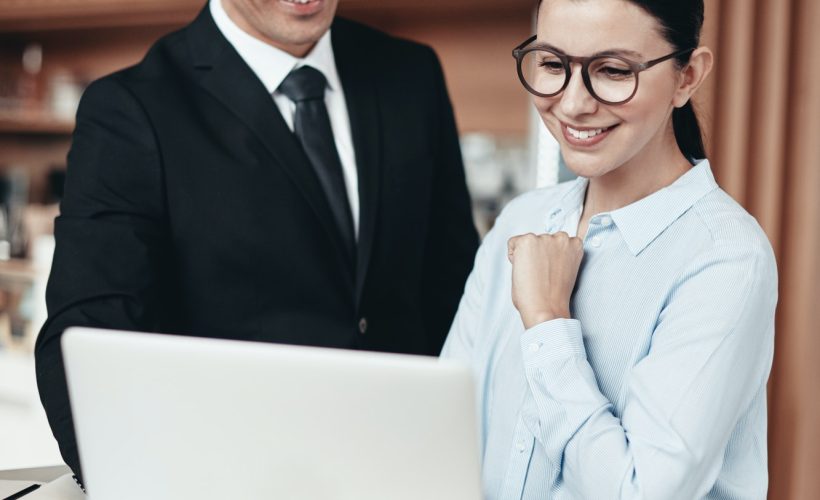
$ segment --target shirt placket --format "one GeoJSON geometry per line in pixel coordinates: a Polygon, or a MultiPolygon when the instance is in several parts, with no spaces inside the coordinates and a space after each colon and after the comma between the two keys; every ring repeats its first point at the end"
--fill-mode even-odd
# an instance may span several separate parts
{"type": "Polygon", "coordinates": [[[584,248],[585,252],[594,252],[602,248],[605,244],[613,222],[612,217],[607,214],[599,214],[590,219],[589,225],[584,240],[584,248]]]}
{"type": "Polygon", "coordinates": [[[517,421],[511,448],[509,452],[510,454],[509,465],[504,480],[499,500],[521,500],[524,489],[524,484],[534,448],[535,439],[524,424],[523,419],[520,415],[517,421]]]}

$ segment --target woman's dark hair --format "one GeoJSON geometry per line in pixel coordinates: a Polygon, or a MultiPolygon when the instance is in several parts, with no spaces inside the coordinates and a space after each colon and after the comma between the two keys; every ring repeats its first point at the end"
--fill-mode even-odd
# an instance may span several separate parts
{"type": "MultiPolygon", "coordinates": [[[[657,20],[661,28],[661,33],[675,51],[698,47],[704,16],[704,0],[625,0],[641,8],[657,20]]],[[[683,107],[674,109],[672,118],[674,132],[678,146],[684,155],[691,160],[705,158],[706,154],[702,134],[698,120],[690,99],[683,107]]],[[[692,52],[688,52],[676,58],[677,65],[681,68],[687,64],[692,52]]],[[[538,0],[539,10],[543,0],[538,0]]]]}

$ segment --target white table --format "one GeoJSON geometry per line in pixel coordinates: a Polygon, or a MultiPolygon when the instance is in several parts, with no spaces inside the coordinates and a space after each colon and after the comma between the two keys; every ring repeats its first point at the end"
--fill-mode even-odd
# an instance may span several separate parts
{"type": "Polygon", "coordinates": [[[34,361],[31,353],[0,351],[0,499],[35,483],[44,484],[41,488],[22,498],[22,500],[80,500],[86,498],[70,478],[70,470],[64,465],[43,467],[44,464],[54,464],[62,462],[56,442],[52,435],[39,399],[34,372],[34,361]],[[58,484],[52,483],[62,477],[58,484]]]}
{"type": "Polygon", "coordinates": [[[38,394],[35,375],[33,355],[29,353],[0,351],[0,470],[40,467],[51,464],[62,463],[57,444],[50,429],[38,394]]]}

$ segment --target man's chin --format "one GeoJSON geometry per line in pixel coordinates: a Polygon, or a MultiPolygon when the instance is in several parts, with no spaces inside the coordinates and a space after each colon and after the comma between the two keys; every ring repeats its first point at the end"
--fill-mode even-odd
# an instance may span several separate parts
{"type": "Polygon", "coordinates": [[[311,18],[316,16],[323,12],[328,6],[327,0],[309,0],[305,1],[291,0],[278,0],[277,5],[291,17],[302,18],[311,18]]]}

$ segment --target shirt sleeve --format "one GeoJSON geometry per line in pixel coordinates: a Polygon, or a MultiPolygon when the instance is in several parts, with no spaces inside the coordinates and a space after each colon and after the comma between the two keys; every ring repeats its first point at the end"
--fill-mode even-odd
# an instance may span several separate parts
{"type": "Polygon", "coordinates": [[[506,217],[503,211],[493,228],[486,235],[476,254],[472,271],[469,275],[454,319],[441,352],[441,358],[456,359],[470,364],[476,368],[480,365],[475,358],[475,348],[477,344],[477,336],[482,331],[479,325],[484,311],[485,291],[486,281],[491,274],[494,261],[495,250],[502,244],[499,226],[503,225],[502,220],[506,217]]]}
{"type": "Polygon", "coordinates": [[[86,326],[138,331],[155,331],[159,322],[159,305],[167,294],[174,293],[162,286],[162,276],[169,274],[168,241],[166,228],[161,161],[150,119],[136,96],[114,75],[92,83],[84,93],[77,115],[77,123],[68,160],[65,194],[60,207],[61,214],[55,221],[55,250],[46,295],[49,316],[37,339],[35,347],[36,373],[41,400],[64,460],[82,482],[82,478],[60,342],[63,331],[69,326],[86,326]]]}
{"type": "Polygon", "coordinates": [[[648,354],[630,369],[625,405],[620,419],[612,412],[612,403],[601,393],[584,348],[581,322],[562,319],[541,323],[525,332],[521,340],[526,377],[537,407],[541,424],[540,440],[562,481],[578,498],[667,499],[702,498],[710,491],[719,473],[729,438],[745,411],[765,385],[771,367],[777,287],[776,267],[770,249],[748,245],[744,248],[721,244],[704,253],[677,279],[660,314],[648,354]]]}

